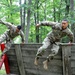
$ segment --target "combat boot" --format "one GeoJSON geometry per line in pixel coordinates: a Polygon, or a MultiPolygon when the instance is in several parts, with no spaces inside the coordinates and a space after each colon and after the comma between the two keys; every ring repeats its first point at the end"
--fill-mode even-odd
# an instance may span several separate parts
{"type": "Polygon", "coordinates": [[[37,67],[38,63],[38,58],[36,57],[34,61],[34,63],[37,67]]]}
{"type": "Polygon", "coordinates": [[[48,68],[48,60],[45,60],[43,63],[43,67],[46,71],[48,68]]]}

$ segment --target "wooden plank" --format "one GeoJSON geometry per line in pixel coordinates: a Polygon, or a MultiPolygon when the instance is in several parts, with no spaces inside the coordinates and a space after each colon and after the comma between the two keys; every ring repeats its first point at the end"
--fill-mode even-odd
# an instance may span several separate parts
{"type": "MultiPolygon", "coordinates": [[[[51,72],[62,73],[62,67],[61,69],[62,66],[51,64],[49,62],[48,67],[48,68],[47,72],[51,72]]],[[[43,68],[43,64],[41,63],[40,65],[36,66],[33,64],[28,65],[30,64],[28,63],[24,63],[26,64],[25,69],[29,69],[31,70],[35,69],[33,70],[38,69],[39,69],[41,72],[46,70],[43,68]]]]}
{"type": "MultiPolygon", "coordinates": [[[[52,66],[52,65],[55,66],[61,67],[62,70],[62,62],[59,60],[53,60],[47,64],[49,64],[48,67],[49,65],[52,66]]],[[[25,68],[26,66],[27,68],[27,64],[29,68],[30,67],[33,68],[35,67],[34,63],[34,59],[32,62],[31,60],[32,63],[29,62],[29,60],[23,62],[26,64],[25,68]],[[29,66],[28,64],[30,64],[29,66]],[[32,66],[33,66],[34,67],[32,67],[32,66]]],[[[40,58],[39,62],[39,66],[41,66],[42,68],[43,62],[45,60],[41,60],[40,58]]]]}
{"type": "Polygon", "coordinates": [[[72,61],[71,64],[71,68],[75,68],[75,61],[72,61]]]}
{"type": "Polygon", "coordinates": [[[11,74],[15,73],[13,74],[20,75],[19,71],[18,71],[17,67],[12,68],[11,66],[10,72],[11,74]]]}
{"type": "MultiPolygon", "coordinates": [[[[23,50],[22,48],[22,53],[29,54],[36,55],[37,51],[39,50],[35,48],[24,48],[23,50]]],[[[46,55],[50,54],[52,52],[50,51],[52,50],[48,49],[43,53],[46,55]]],[[[61,51],[60,49],[57,55],[60,55],[61,57],[61,51]]]]}
{"type": "Polygon", "coordinates": [[[37,69],[33,70],[35,69],[26,69],[26,71],[27,75],[62,75],[62,73],[50,72],[49,72],[45,70],[41,71],[41,69],[40,71],[38,67],[37,69]]]}
{"type": "Polygon", "coordinates": [[[10,49],[7,53],[7,55],[15,55],[15,49],[10,49]]]}
{"type": "Polygon", "coordinates": [[[22,58],[21,48],[20,45],[15,45],[15,49],[17,60],[18,65],[19,69],[20,75],[26,75],[24,70],[24,66],[22,58]]]}
{"type": "Polygon", "coordinates": [[[72,75],[71,72],[71,46],[65,45],[67,46],[62,46],[62,53],[63,65],[63,75],[72,75]]]}
{"type": "Polygon", "coordinates": [[[10,60],[9,63],[10,67],[14,66],[12,67],[18,67],[17,61],[10,60]]]}
{"type": "MultiPolygon", "coordinates": [[[[23,56],[23,60],[25,62],[25,61],[27,62],[27,61],[32,61],[33,60],[34,62],[35,56],[32,56],[30,55],[30,56],[23,56]],[[28,60],[26,61],[26,60],[28,60]]],[[[52,61],[56,60],[55,61],[61,61],[62,64],[61,57],[59,56],[55,56],[54,59],[52,61]]],[[[47,56],[40,57],[40,59],[38,60],[43,61],[46,60],[47,56]]]]}
{"type": "Polygon", "coordinates": [[[72,68],[72,75],[75,75],[75,68],[72,68]]]}
{"type": "MultiPolygon", "coordinates": [[[[69,46],[69,43],[60,43],[60,45],[65,46],[69,46]]],[[[72,47],[73,45],[74,47],[75,43],[71,43],[72,47]]]]}
{"type": "Polygon", "coordinates": [[[43,44],[24,44],[26,45],[21,45],[22,48],[38,48],[43,44]]]}
{"type": "MultiPolygon", "coordinates": [[[[32,62],[34,62],[35,56],[32,57],[26,56],[24,57],[23,58],[23,62],[29,62],[30,64],[30,60],[32,62]]],[[[49,63],[53,62],[52,63],[58,64],[60,62],[59,66],[61,63],[62,65],[61,57],[60,59],[58,58],[53,57],[55,58],[49,63]]],[[[47,57],[40,57],[39,61],[42,62],[47,59],[45,58],[47,57]]]]}
{"type": "Polygon", "coordinates": [[[16,61],[17,57],[16,59],[16,55],[8,55],[8,60],[11,60],[16,61]]]}

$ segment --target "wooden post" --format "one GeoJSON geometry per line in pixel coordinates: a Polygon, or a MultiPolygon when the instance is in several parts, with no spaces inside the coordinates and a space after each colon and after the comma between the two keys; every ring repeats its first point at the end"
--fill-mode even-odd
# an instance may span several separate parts
{"type": "Polygon", "coordinates": [[[27,75],[25,73],[23,61],[21,50],[21,49],[20,45],[15,45],[15,49],[17,60],[18,65],[19,69],[20,75],[27,75]]]}
{"type": "Polygon", "coordinates": [[[63,45],[62,48],[62,53],[63,65],[63,75],[72,75],[71,72],[71,46],[65,45],[63,45]]]}

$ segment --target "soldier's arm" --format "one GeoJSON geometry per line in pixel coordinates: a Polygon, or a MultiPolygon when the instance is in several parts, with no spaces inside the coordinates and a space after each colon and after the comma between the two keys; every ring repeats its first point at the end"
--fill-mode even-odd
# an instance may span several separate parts
{"type": "Polygon", "coordinates": [[[12,24],[8,22],[3,22],[5,21],[0,20],[0,23],[5,25],[10,29],[12,26],[12,24]]]}
{"type": "Polygon", "coordinates": [[[59,27],[60,23],[47,21],[43,21],[45,22],[42,22],[36,25],[36,27],[43,26],[50,26],[55,29],[60,29],[60,25],[59,27]]]}
{"type": "Polygon", "coordinates": [[[74,41],[74,35],[70,29],[67,34],[69,38],[71,43],[75,42],[74,41]]]}
{"type": "Polygon", "coordinates": [[[20,34],[21,37],[22,41],[21,39],[22,43],[25,43],[25,39],[23,31],[21,29],[20,34]]]}
{"type": "Polygon", "coordinates": [[[56,22],[55,22],[45,21],[38,24],[41,26],[54,26],[58,23],[56,22]]]}

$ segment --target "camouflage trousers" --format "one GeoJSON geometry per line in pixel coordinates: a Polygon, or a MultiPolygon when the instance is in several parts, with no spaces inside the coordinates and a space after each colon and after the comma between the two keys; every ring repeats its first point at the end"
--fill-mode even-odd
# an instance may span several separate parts
{"type": "Polygon", "coordinates": [[[43,56],[41,55],[45,52],[43,51],[47,51],[45,50],[49,47],[48,46],[52,45],[51,52],[47,58],[48,59],[50,59],[55,56],[58,52],[59,48],[59,44],[60,42],[51,43],[49,38],[47,37],[46,37],[43,42],[43,44],[38,50],[36,56],[38,57],[43,56]]]}
{"type": "Polygon", "coordinates": [[[0,36],[0,45],[1,43],[6,41],[5,46],[5,48],[2,54],[5,54],[10,48],[12,44],[12,41],[7,34],[8,33],[4,33],[4,34],[0,36]]]}

